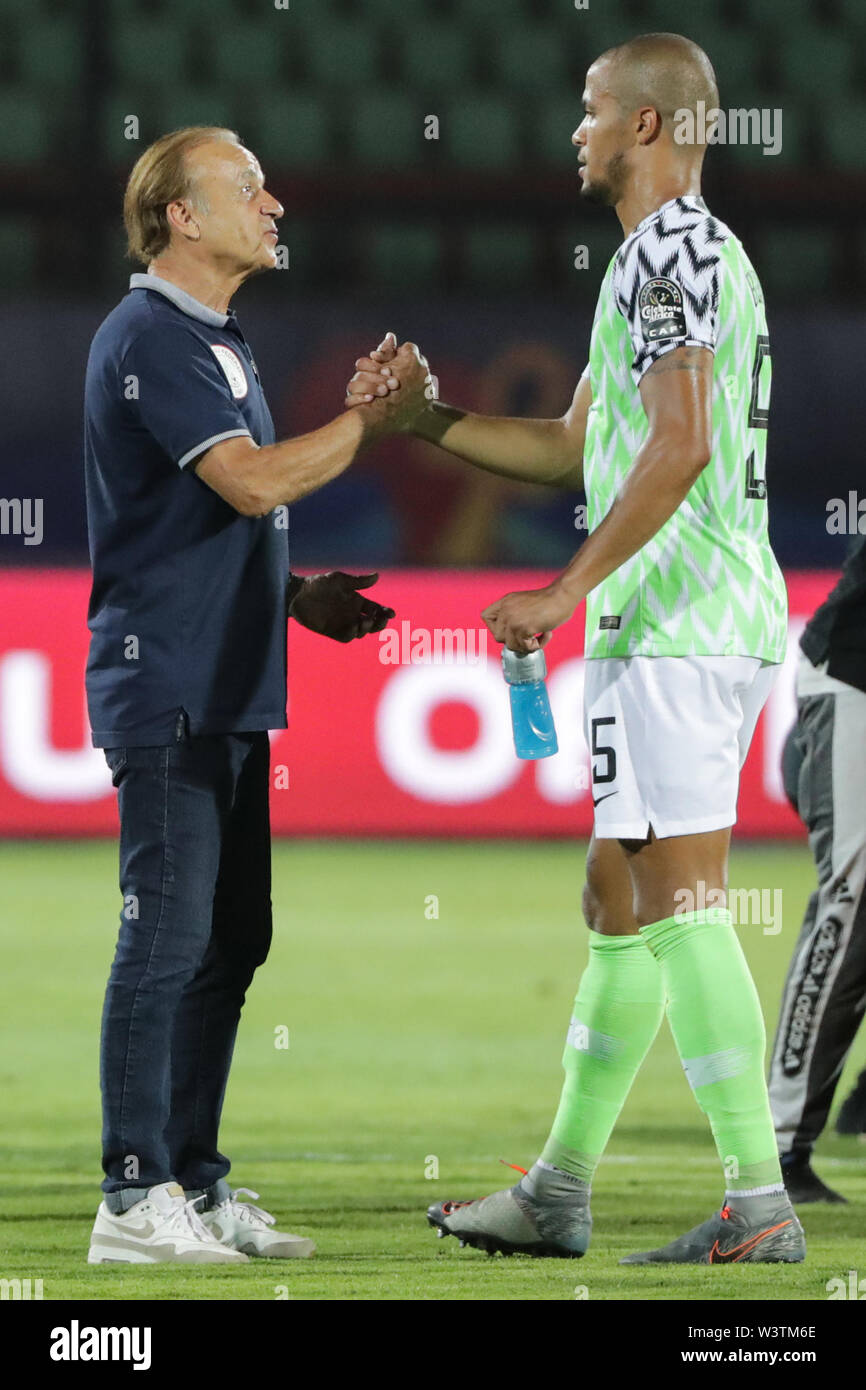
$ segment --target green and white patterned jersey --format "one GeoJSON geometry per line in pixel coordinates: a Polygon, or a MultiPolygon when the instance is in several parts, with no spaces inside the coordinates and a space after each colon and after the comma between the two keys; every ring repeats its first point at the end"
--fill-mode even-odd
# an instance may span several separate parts
{"type": "Polygon", "coordinates": [[[700,196],[673,199],[641,222],[612,259],[601,288],[591,338],[589,372],[593,398],[588,417],[584,461],[589,527],[592,532],[608,513],[649,430],[638,387],[644,372],[661,355],[687,344],[714,350],[713,456],[677,510],[653,538],[587,596],[586,656],[592,657],[643,655],[742,655],[778,662],[786,655],[787,589],[768,540],[765,470],[771,365],[763,298],[758,280],[741,244],[728,227],[711,216],[700,196]]]}

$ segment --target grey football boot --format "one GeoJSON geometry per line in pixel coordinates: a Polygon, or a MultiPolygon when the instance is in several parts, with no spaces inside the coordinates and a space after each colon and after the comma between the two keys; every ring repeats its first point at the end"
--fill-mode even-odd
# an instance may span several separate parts
{"type": "Polygon", "coordinates": [[[696,1264],[801,1262],[805,1258],[806,1247],[803,1229],[786,1194],[748,1199],[748,1215],[727,1205],[702,1224],[659,1249],[631,1254],[620,1260],[620,1264],[690,1263],[696,1264]]]}
{"type": "Polygon", "coordinates": [[[537,1163],[516,1185],[478,1200],[439,1202],[428,1208],[427,1219],[441,1237],[452,1235],[459,1239],[461,1246],[468,1245],[491,1254],[501,1252],[504,1256],[519,1253],[540,1257],[579,1258],[587,1251],[591,1232],[590,1191],[588,1184],[546,1164],[537,1163]]]}

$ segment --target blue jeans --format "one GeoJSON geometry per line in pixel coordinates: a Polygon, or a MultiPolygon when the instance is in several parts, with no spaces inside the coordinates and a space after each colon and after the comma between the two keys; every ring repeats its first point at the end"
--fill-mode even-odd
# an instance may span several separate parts
{"type": "Polygon", "coordinates": [[[266,959],[272,934],[269,806],[269,742],[267,732],[192,737],[182,731],[178,741],[168,746],[111,748],[104,751],[118,795],[120,818],[120,885],[123,898],[119,938],[107,988],[102,1019],[100,1068],[103,1109],[103,1190],[109,1210],[123,1212],[143,1197],[151,1186],[169,1181],[216,1199],[226,1194],[230,1162],[217,1148],[219,1122],[241,1009],[254,971],[266,959]]]}

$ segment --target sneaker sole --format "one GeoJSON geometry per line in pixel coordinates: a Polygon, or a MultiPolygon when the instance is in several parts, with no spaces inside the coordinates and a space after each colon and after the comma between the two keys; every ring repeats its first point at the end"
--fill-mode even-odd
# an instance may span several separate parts
{"type": "Polygon", "coordinates": [[[277,1245],[270,1249],[258,1250],[252,1245],[248,1245],[243,1248],[243,1253],[252,1258],[278,1259],[309,1258],[315,1254],[316,1246],[312,1240],[304,1239],[296,1242],[283,1245],[277,1245]]]}
{"type": "Polygon", "coordinates": [[[130,1248],[124,1249],[97,1244],[90,1246],[86,1262],[91,1265],[106,1264],[150,1264],[173,1263],[196,1264],[230,1264],[237,1265],[248,1262],[248,1257],[240,1252],[199,1250],[193,1249],[177,1253],[173,1246],[157,1247],[147,1250],[130,1248]]]}

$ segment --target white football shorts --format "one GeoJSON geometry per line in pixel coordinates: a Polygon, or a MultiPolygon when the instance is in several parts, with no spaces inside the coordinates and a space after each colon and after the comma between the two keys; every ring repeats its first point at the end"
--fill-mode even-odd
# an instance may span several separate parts
{"type": "Polygon", "coordinates": [[[584,727],[591,760],[595,834],[597,838],[646,839],[651,826],[656,838],[702,833],[735,824],[739,776],[761,711],[780,666],[752,656],[639,656],[589,659],[585,662],[584,727]]]}

